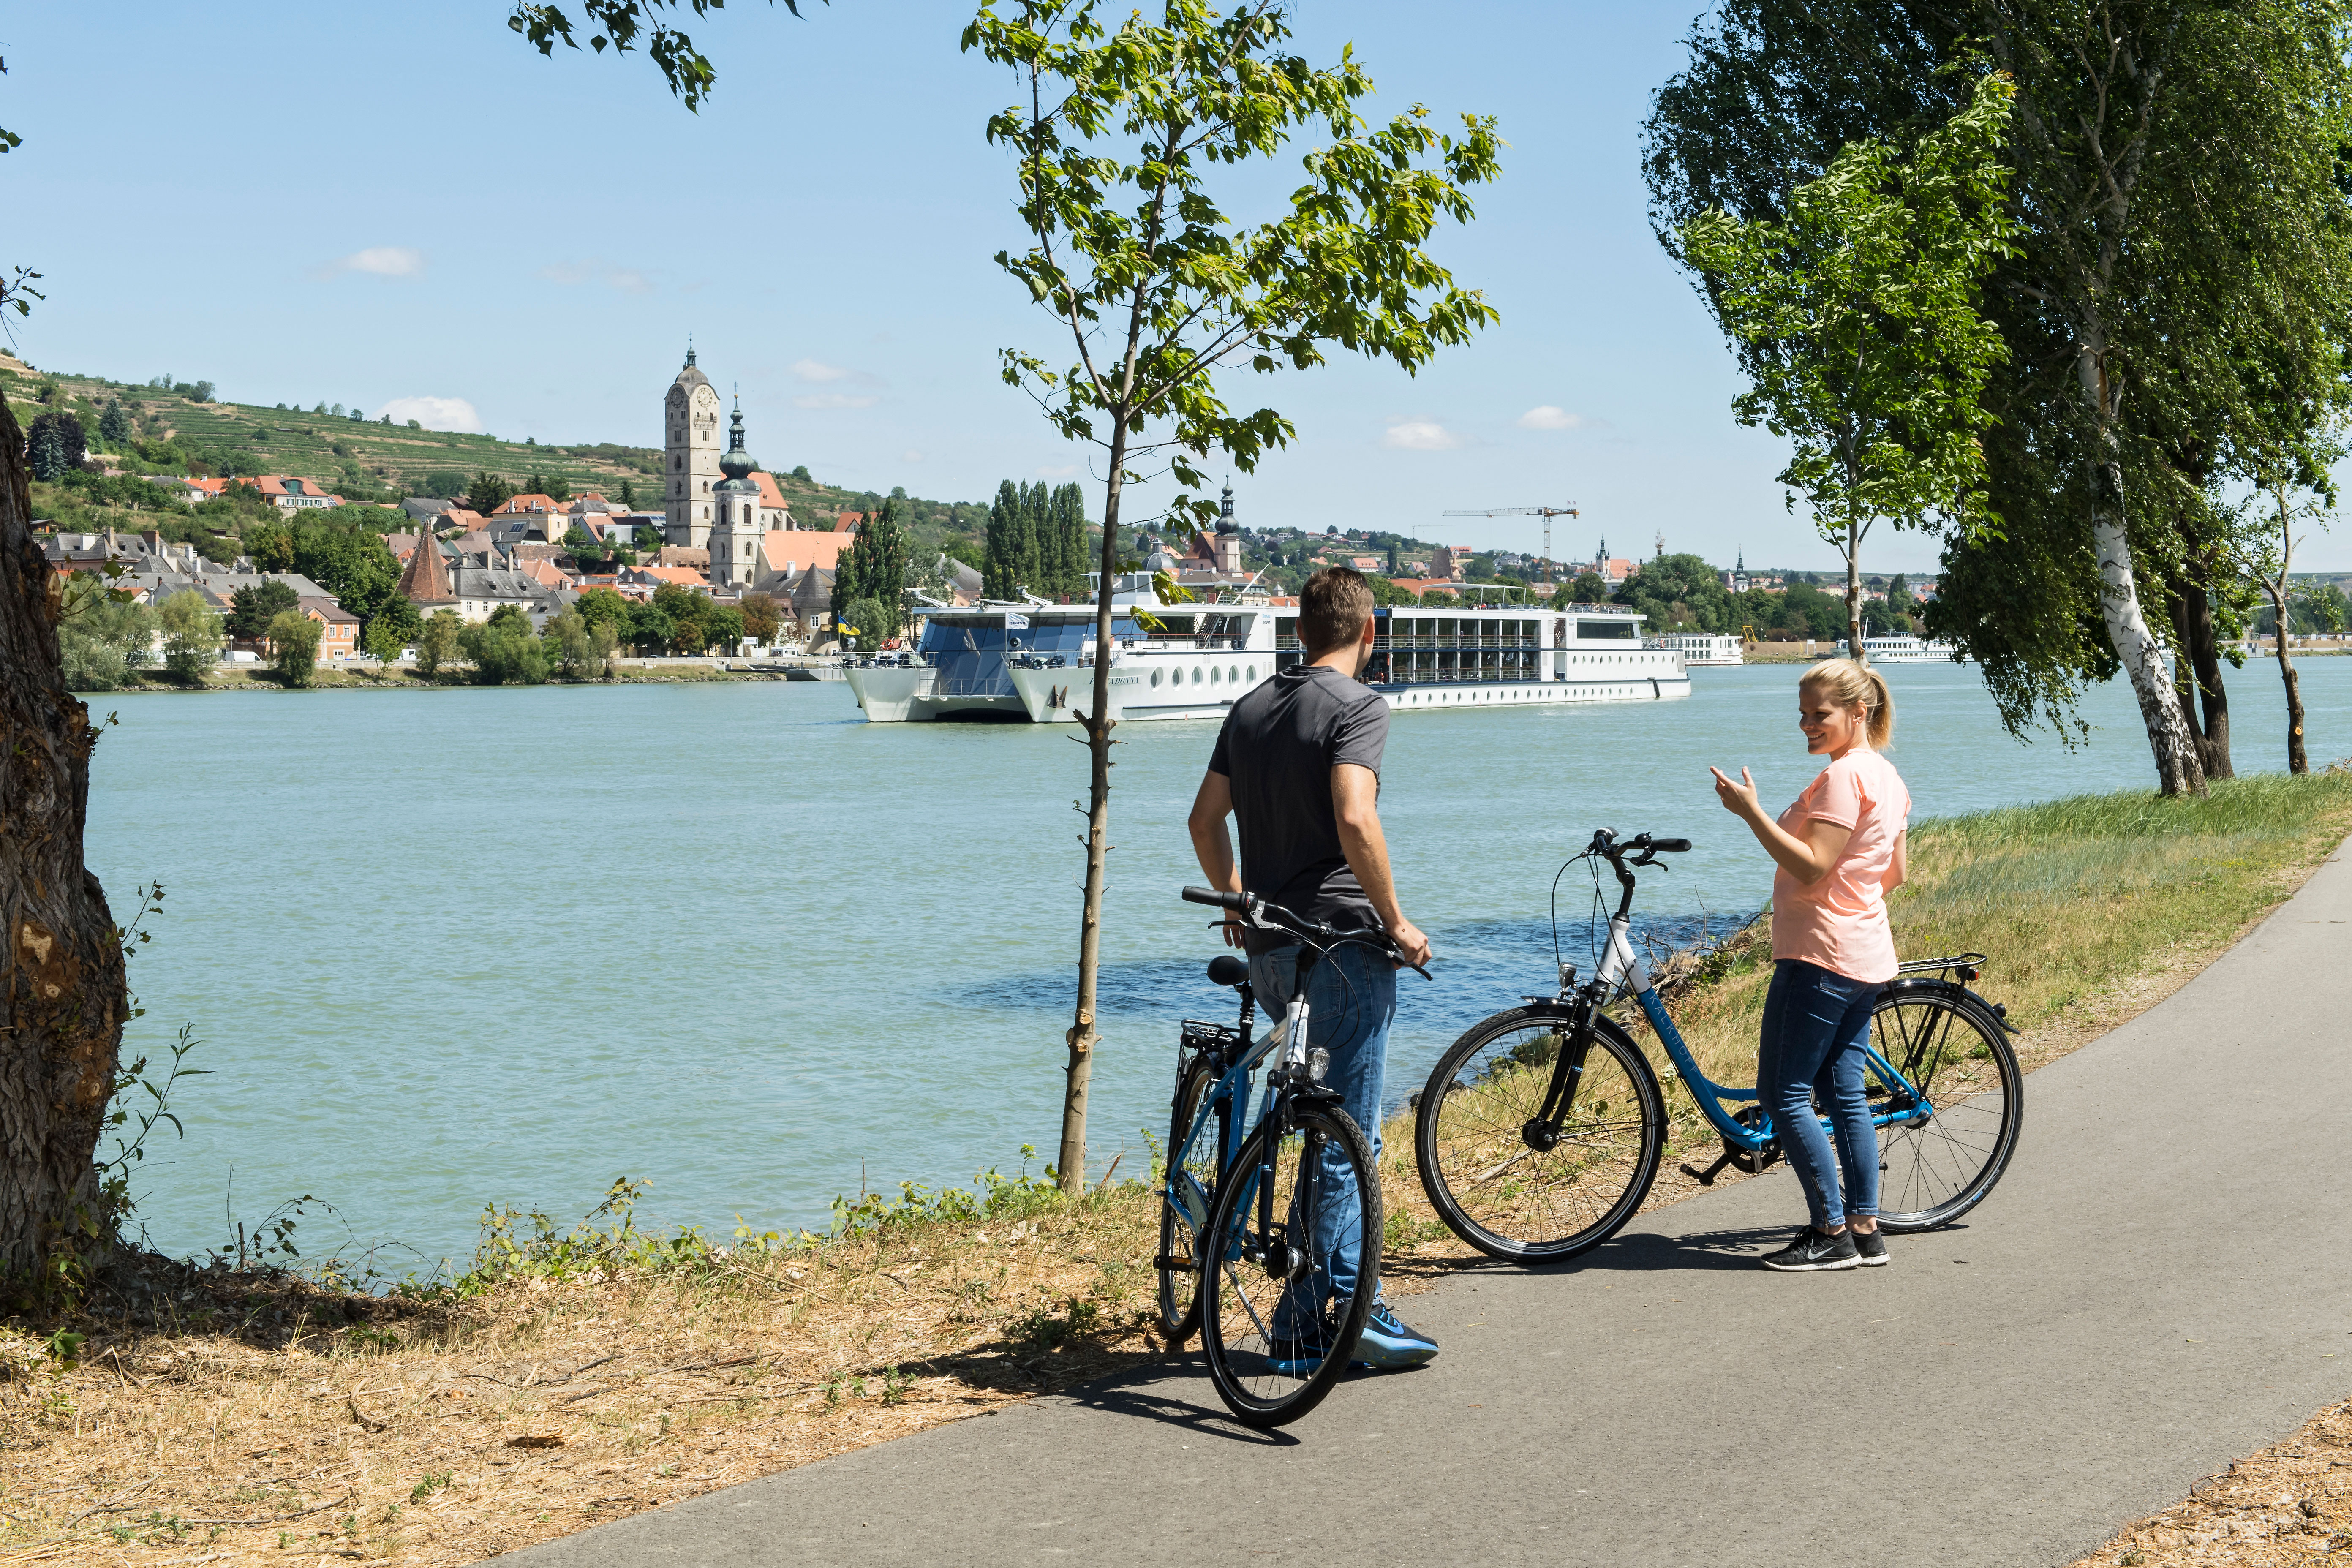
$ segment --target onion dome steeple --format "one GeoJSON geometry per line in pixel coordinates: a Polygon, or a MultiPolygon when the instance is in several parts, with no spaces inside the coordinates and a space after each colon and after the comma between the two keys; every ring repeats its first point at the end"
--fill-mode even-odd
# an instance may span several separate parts
{"type": "Polygon", "coordinates": [[[1235,505],[1233,491],[1228,482],[1223,489],[1220,508],[1220,516],[1214,531],[1221,535],[1235,534],[1240,530],[1235,516],[1235,505]]]}
{"type": "Polygon", "coordinates": [[[757,489],[747,479],[759,465],[746,449],[743,418],[739,402],[731,416],[729,447],[720,459],[719,467],[726,477],[725,488],[757,489]]]}

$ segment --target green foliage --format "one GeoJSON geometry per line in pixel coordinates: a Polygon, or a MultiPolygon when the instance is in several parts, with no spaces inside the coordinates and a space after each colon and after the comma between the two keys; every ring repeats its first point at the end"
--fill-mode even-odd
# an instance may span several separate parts
{"type": "Polygon", "coordinates": [[[1684,553],[1661,555],[1641,564],[1612,595],[1615,603],[1633,607],[1648,617],[1644,629],[1651,634],[1678,631],[1719,633],[1738,629],[1731,620],[1731,597],[1715,570],[1698,555],[1684,553]]]}
{"type": "Polygon", "coordinates": [[[70,413],[53,410],[35,416],[27,430],[27,458],[34,479],[54,482],[79,468],[87,450],[86,432],[78,416],[70,413]]]}
{"type": "Polygon", "coordinates": [[[466,502],[467,508],[486,517],[516,494],[514,486],[502,478],[483,469],[475,475],[467,492],[466,502]]]}
{"type": "MultiPolygon", "coordinates": [[[[1465,222],[1473,213],[1466,188],[1495,177],[1501,143],[1491,120],[1465,115],[1460,136],[1440,135],[1418,105],[1369,132],[1354,110],[1373,85],[1349,54],[1324,70],[1279,50],[1290,37],[1286,15],[1269,5],[1244,5],[1224,17],[1197,0],[1171,0],[1156,25],[1136,12],[1109,24],[1094,0],[1019,0],[1004,16],[988,0],[964,32],[963,47],[1017,71],[1038,89],[990,119],[988,139],[1017,152],[1026,251],[995,258],[1075,339],[1076,360],[1061,372],[1022,350],[1002,355],[1006,382],[1033,388],[1060,435],[1111,448],[1110,495],[1118,495],[1133,437],[1146,422],[1166,421],[1163,447],[1180,485],[1206,489],[1189,455],[1223,450],[1245,472],[1267,447],[1287,444],[1294,426],[1271,408],[1235,415],[1215,391],[1213,368],[1237,360],[1259,374],[1323,363],[1327,343],[1415,370],[1441,345],[1464,342],[1496,313],[1421,249],[1441,216],[1465,222]],[[1204,181],[1209,169],[1280,155],[1296,132],[1320,125],[1334,140],[1303,157],[1306,177],[1280,217],[1252,226],[1227,217],[1204,181]],[[1104,342],[1118,349],[1117,360],[1096,358],[1104,342]]],[[[1215,502],[1180,495],[1172,509],[1207,524],[1215,502]]]]}
{"type": "Polygon", "coordinates": [[[854,631],[859,648],[869,651],[879,647],[888,634],[885,629],[889,618],[888,609],[877,600],[863,596],[848,604],[836,616],[836,620],[845,620],[854,631]]]}
{"type": "Polygon", "coordinates": [[[586,590],[574,604],[573,609],[589,626],[606,626],[625,630],[629,621],[631,602],[611,588],[599,585],[586,590]]]}
{"type": "Polygon", "coordinates": [[[279,611],[269,622],[266,630],[271,649],[272,667],[282,683],[292,689],[312,685],[323,628],[320,624],[298,609],[279,611]]]}
{"type": "Polygon", "coordinates": [[[100,433],[111,451],[119,452],[131,439],[132,432],[131,418],[118,396],[108,401],[100,419],[100,433]]]}
{"type": "Polygon", "coordinates": [[[1074,483],[1057,487],[1003,480],[988,516],[980,566],[983,575],[983,594],[990,598],[1016,601],[1023,590],[1048,599],[1083,595],[1087,573],[1091,569],[1083,490],[1074,483]]]}
{"type": "Polygon", "coordinates": [[[474,667],[473,679],[478,685],[541,684],[548,679],[552,662],[549,649],[531,627],[528,615],[518,606],[504,604],[494,610],[486,624],[465,626],[458,637],[458,648],[474,667]]]}
{"type": "Polygon", "coordinates": [[[1845,146],[1823,175],[1793,191],[1785,220],[1740,220],[1721,210],[1702,215],[1682,229],[1683,254],[1706,281],[1719,318],[1753,384],[1733,405],[1738,418],[1790,440],[1794,454],[1779,479],[1808,501],[1816,529],[1848,555],[1849,614],[1858,631],[1857,552],[1872,523],[1883,518],[1898,527],[1927,527],[1934,519],[1956,539],[1979,532],[1990,523],[1980,431],[1993,420],[1979,401],[1994,365],[2008,355],[1997,327],[1977,310],[1980,279],[2013,249],[2000,147],[2015,88],[2002,75],[1979,79],[1967,108],[1921,141],[1907,163],[1888,144],[1868,138],[1845,146]]]}
{"type": "Polygon", "coordinates": [[[144,666],[150,657],[156,619],[153,611],[131,599],[117,597],[100,577],[80,574],[71,579],[65,590],[67,596],[58,628],[60,655],[68,689],[78,691],[111,690],[122,686],[130,670],[144,666]]]}
{"type": "Polygon", "coordinates": [[[469,481],[462,470],[441,468],[429,471],[424,476],[418,493],[436,499],[457,499],[465,496],[469,481]]]}
{"type": "Polygon", "coordinates": [[[620,637],[610,620],[589,621],[576,606],[565,610],[549,621],[545,637],[555,647],[557,669],[570,679],[603,679],[610,676],[620,637]]]}
{"type": "Polygon", "coordinates": [[[460,654],[465,626],[457,614],[453,609],[441,609],[425,621],[415,639],[416,653],[415,667],[417,674],[429,678],[436,676],[442,668],[454,660],[460,654]]]}
{"type": "MultiPolygon", "coordinates": [[[[644,32],[646,51],[674,92],[690,111],[697,111],[716,83],[716,68],[694,46],[688,34],[666,25],[657,15],[667,7],[691,5],[698,16],[723,4],[723,0],[580,0],[583,26],[589,32],[588,46],[600,55],[609,47],[617,55],[633,51],[644,32]]],[[[517,0],[507,24],[548,57],[558,41],[575,50],[580,47],[572,19],[558,6],[537,0],[517,0]]],[[[782,0],[787,10],[798,17],[798,0],[782,0]]]]}
{"type": "Polygon", "coordinates": [[[415,642],[424,628],[424,619],[415,605],[397,594],[388,596],[382,609],[366,622],[361,637],[367,650],[387,664],[394,662],[403,648],[415,642]]]}
{"type": "Polygon", "coordinates": [[[898,520],[898,501],[890,499],[859,522],[854,542],[841,553],[834,584],[831,606],[836,620],[855,603],[873,603],[881,610],[868,621],[851,618],[869,638],[862,645],[869,648],[878,646],[879,639],[895,637],[903,626],[908,565],[907,538],[898,520]]]}
{"type": "Polygon", "coordinates": [[[770,595],[754,593],[744,595],[740,607],[745,635],[764,644],[772,645],[782,628],[782,613],[770,595]]]}
{"type": "Polygon", "coordinates": [[[187,685],[198,684],[217,661],[222,636],[218,620],[198,590],[185,588],[167,596],[157,607],[157,625],[163,637],[163,659],[164,669],[173,679],[187,685]]]}
{"type": "Polygon", "coordinates": [[[230,597],[230,610],[226,621],[226,630],[237,641],[257,643],[268,637],[273,622],[280,614],[294,610],[299,602],[296,590],[282,581],[270,580],[235,590],[230,597]]]}

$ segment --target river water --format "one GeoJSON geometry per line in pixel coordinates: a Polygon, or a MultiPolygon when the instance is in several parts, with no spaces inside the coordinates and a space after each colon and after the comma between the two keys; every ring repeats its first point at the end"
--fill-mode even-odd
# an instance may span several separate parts
{"type": "MultiPolygon", "coordinates": [[[[1055,1146],[1077,936],[1085,752],[1067,730],[866,722],[842,685],[756,684],[127,696],[93,701],[121,715],[95,754],[89,856],[124,919],[136,884],[160,879],[169,897],[131,976],[145,1009],[127,1048],[154,1053],[184,1020],[203,1042],[175,1102],[188,1136],[160,1139],[136,1183],[153,1242],[187,1253],[306,1192],[338,1207],[297,1235],[306,1250],[383,1244],[394,1272],[469,1254],[486,1202],[579,1215],[620,1175],[651,1181],[643,1215],[672,1223],[823,1227],[834,1196],[913,1180],[946,1186],[1055,1146]]],[[[1769,892],[1769,863],[1711,795],[1706,764],[1749,765],[1776,808],[1813,774],[1794,726],[1794,667],[1699,669],[1687,702],[1398,715],[1391,731],[1381,804],[1405,906],[1441,954],[1434,984],[1404,976],[1389,1089],[1400,1100],[1463,1026],[1549,982],[1549,893],[1560,861],[1599,825],[1690,837],[1699,847],[1643,889],[1651,915],[1720,922],[1754,912],[1769,892]]],[[[1122,728],[1088,1169],[1141,1169],[1144,1127],[1164,1131],[1176,1019],[1230,1019],[1230,1003],[1201,976],[1214,942],[1176,888],[1197,879],[1182,822],[1215,732],[1205,721],[1122,728]]],[[[2151,784],[2153,772],[2126,687],[2093,693],[2086,748],[2009,740],[1972,670],[1895,666],[1898,762],[1922,816],[2151,784]]],[[[2233,679],[2239,768],[2283,767],[2283,699],[2267,662],[2233,679]]],[[[2352,658],[2302,664],[2314,762],[2352,753],[2352,658]]],[[[1560,908],[1581,921],[1591,889],[1570,874],[1560,908]]]]}

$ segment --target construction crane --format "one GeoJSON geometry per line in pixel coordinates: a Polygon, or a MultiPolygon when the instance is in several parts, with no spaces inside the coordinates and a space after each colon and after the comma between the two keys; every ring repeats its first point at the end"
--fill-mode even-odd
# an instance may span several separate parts
{"type": "Polygon", "coordinates": [[[1579,509],[1572,505],[1559,508],[1541,507],[1522,507],[1500,509],[1449,510],[1442,514],[1446,517],[1497,517],[1538,515],[1543,518],[1544,552],[1547,587],[1552,585],[1552,552],[1551,521],[1556,515],[1579,516],[1579,509]]]}

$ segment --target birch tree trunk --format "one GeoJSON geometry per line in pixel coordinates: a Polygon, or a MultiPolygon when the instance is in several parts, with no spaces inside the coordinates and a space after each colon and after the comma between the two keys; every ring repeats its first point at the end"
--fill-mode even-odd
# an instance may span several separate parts
{"type": "Polygon", "coordinates": [[[1859,610],[1861,595],[1858,563],[1859,536],[1857,524],[1850,517],[1847,528],[1846,554],[1847,576],[1845,597],[1848,623],[1848,658],[1867,662],[1864,648],[1859,610]]]}
{"type": "Polygon", "coordinates": [[[0,1028],[0,1269],[19,1290],[43,1289],[105,1245],[105,1216],[99,1215],[93,1158],[116,1072],[127,1004],[123,953],[101,886],[83,865],[83,842],[90,754],[98,734],[61,674],[52,574],[32,533],[24,436],[0,402],[0,927],[5,927],[5,1028],[0,1028]]]}
{"type": "Polygon", "coordinates": [[[2166,795],[2203,795],[2207,789],[2195,742],[2182,719],[2167,647],[2152,630],[2141,605],[2129,544],[2116,421],[2121,388],[2111,382],[2095,342],[2079,348],[2077,364],[2082,394],[2092,417],[2096,463],[2091,490],[2093,542],[2099,570],[2104,626],[2134,689],[2152,750],[2161,792],[2166,795]]]}
{"type": "Polygon", "coordinates": [[[1110,447],[1096,620],[1096,647],[1092,708],[1083,718],[1090,755],[1087,853],[1082,907],[1082,931],[1076,1018],[1066,1037],[1068,1047],[1065,1105],[1056,1168],[1060,1189],[1075,1196],[1083,1192],[1086,1177],[1086,1135],[1093,1048],[1099,1037],[1096,1028],[1102,900],[1106,878],[1111,734],[1109,691],[1113,650],[1113,591],[1118,558],[1117,539],[1128,437],[1127,418],[1116,414],[1110,447]]]}

